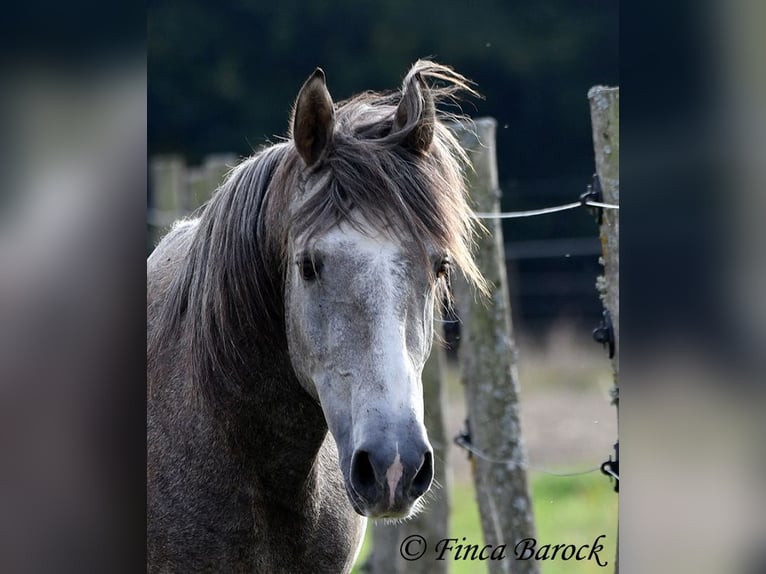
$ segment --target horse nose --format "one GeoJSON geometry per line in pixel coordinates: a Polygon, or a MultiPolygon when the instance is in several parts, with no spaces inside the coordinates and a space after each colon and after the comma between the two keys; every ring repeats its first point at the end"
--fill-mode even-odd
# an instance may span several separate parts
{"type": "Polygon", "coordinates": [[[426,442],[403,449],[375,448],[371,445],[357,449],[352,456],[351,469],[349,478],[352,488],[363,501],[373,516],[395,515],[407,512],[415,501],[429,489],[433,478],[433,455],[430,447],[426,442]]]}

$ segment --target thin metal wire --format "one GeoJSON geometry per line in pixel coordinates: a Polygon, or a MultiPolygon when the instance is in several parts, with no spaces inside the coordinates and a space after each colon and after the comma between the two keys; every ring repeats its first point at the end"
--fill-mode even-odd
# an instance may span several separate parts
{"type": "Polygon", "coordinates": [[[619,475],[615,473],[609,468],[607,467],[603,467],[605,468],[601,468],[602,471],[610,475],[619,481],[619,475]]]}
{"type": "Polygon", "coordinates": [[[612,209],[620,211],[619,210],[619,205],[605,203],[601,202],[593,201],[588,200],[590,201],[586,201],[586,205],[594,207],[598,207],[606,209],[612,209]]]}
{"type": "Polygon", "coordinates": [[[494,464],[512,465],[517,468],[533,470],[554,476],[565,477],[575,476],[588,474],[600,470],[600,465],[586,470],[568,473],[560,473],[554,472],[532,465],[525,461],[519,462],[514,459],[498,459],[490,456],[485,453],[464,440],[456,441],[458,445],[481,459],[494,464]]]}
{"type": "MultiPolygon", "coordinates": [[[[502,212],[498,213],[480,212],[474,212],[473,217],[481,219],[502,219],[523,218],[544,215],[574,209],[583,206],[583,202],[577,201],[567,204],[532,210],[513,212],[502,212]]],[[[617,205],[593,201],[586,201],[585,205],[607,209],[619,210],[619,206],[617,205]]]]}
{"type": "Polygon", "coordinates": [[[560,477],[565,477],[578,476],[592,473],[600,470],[600,467],[594,467],[587,470],[575,472],[567,473],[559,473],[553,472],[534,466],[530,466],[531,469],[548,475],[560,477]]]}
{"type": "Polygon", "coordinates": [[[579,201],[563,205],[533,210],[514,212],[491,213],[487,212],[474,212],[474,217],[484,219],[501,219],[522,218],[543,215],[572,209],[582,206],[579,201]]]}

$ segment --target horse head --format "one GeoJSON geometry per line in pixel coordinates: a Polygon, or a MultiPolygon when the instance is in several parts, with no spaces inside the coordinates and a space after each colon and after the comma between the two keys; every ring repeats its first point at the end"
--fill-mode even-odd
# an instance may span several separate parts
{"type": "Polygon", "coordinates": [[[433,95],[422,76],[439,65],[423,61],[409,72],[399,93],[381,99],[363,95],[342,104],[334,104],[319,68],[308,78],[297,97],[292,120],[292,140],[300,158],[295,192],[288,208],[291,223],[285,248],[285,318],[290,359],[303,388],[319,402],[337,447],[348,498],[357,513],[371,517],[406,517],[433,481],[433,453],[423,421],[424,410],[421,374],[432,345],[434,312],[446,293],[449,270],[457,260],[470,277],[478,277],[467,249],[473,226],[465,200],[458,147],[447,128],[437,120],[433,95]]]}

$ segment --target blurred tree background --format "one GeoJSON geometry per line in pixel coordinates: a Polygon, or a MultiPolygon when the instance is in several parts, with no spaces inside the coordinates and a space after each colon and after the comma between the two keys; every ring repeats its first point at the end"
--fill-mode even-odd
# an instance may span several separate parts
{"type": "MultiPolygon", "coordinates": [[[[365,0],[285,0],[266,2],[247,0],[149,0],[149,52],[149,154],[180,153],[193,163],[210,153],[229,151],[244,155],[286,133],[288,114],[301,83],[319,65],[326,71],[330,91],[336,101],[366,89],[383,90],[396,88],[411,63],[424,56],[450,65],[476,82],[484,99],[465,102],[462,110],[473,117],[492,116],[498,121],[497,151],[504,210],[522,210],[574,201],[590,181],[594,168],[587,90],[595,84],[618,85],[618,0],[474,0],[369,1],[365,0]]],[[[515,323],[528,332],[539,333],[561,320],[594,326],[602,308],[593,285],[599,273],[597,227],[592,217],[582,209],[558,214],[507,222],[504,226],[515,323]]]]}

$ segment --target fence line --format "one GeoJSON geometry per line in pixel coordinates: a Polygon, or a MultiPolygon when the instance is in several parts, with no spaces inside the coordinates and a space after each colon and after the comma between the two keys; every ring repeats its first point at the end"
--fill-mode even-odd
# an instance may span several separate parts
{"type": "Polygon", "coordinates": [[[205,203],[221,183],[225,175],[237,161],[237,156],[233,154],[213,154],[205,157],[202,164],[198,166],[188,166],[180,155],[168,155],[155,157],[150,162],[150,200],[147,211],[147,222],[152,229],[152,239],[155,244],[165,229],[177,219],[188,215],[205,203]]]}
{"type": "Polygon", "coordinates": [[[515,458],[499,459],[490,456],[483,451],[474,446],[463,434],[455,438],[455,443],[462,448],[485,461],[495,464],[499,464],[531,470],[543,473],[552,476],[564,477],[577,476],[587,474],[601,470],[601,465],[589,468],[584,470],[562,473],[550,471],[541,467],[531,464],[526,460],[519,461],[515,458]]]}
{"type": "Polygon", "coordinates": [[[607,209],[619,210],[619,205],[587,200],[589,201],[579,201],[561,205],[532,210],[513,212],[500,212],[496,213],[480,212],[474,212],[473,217],[481,219],[507,219],[533,217],[570,210],[585,206],[607,209]]]}

